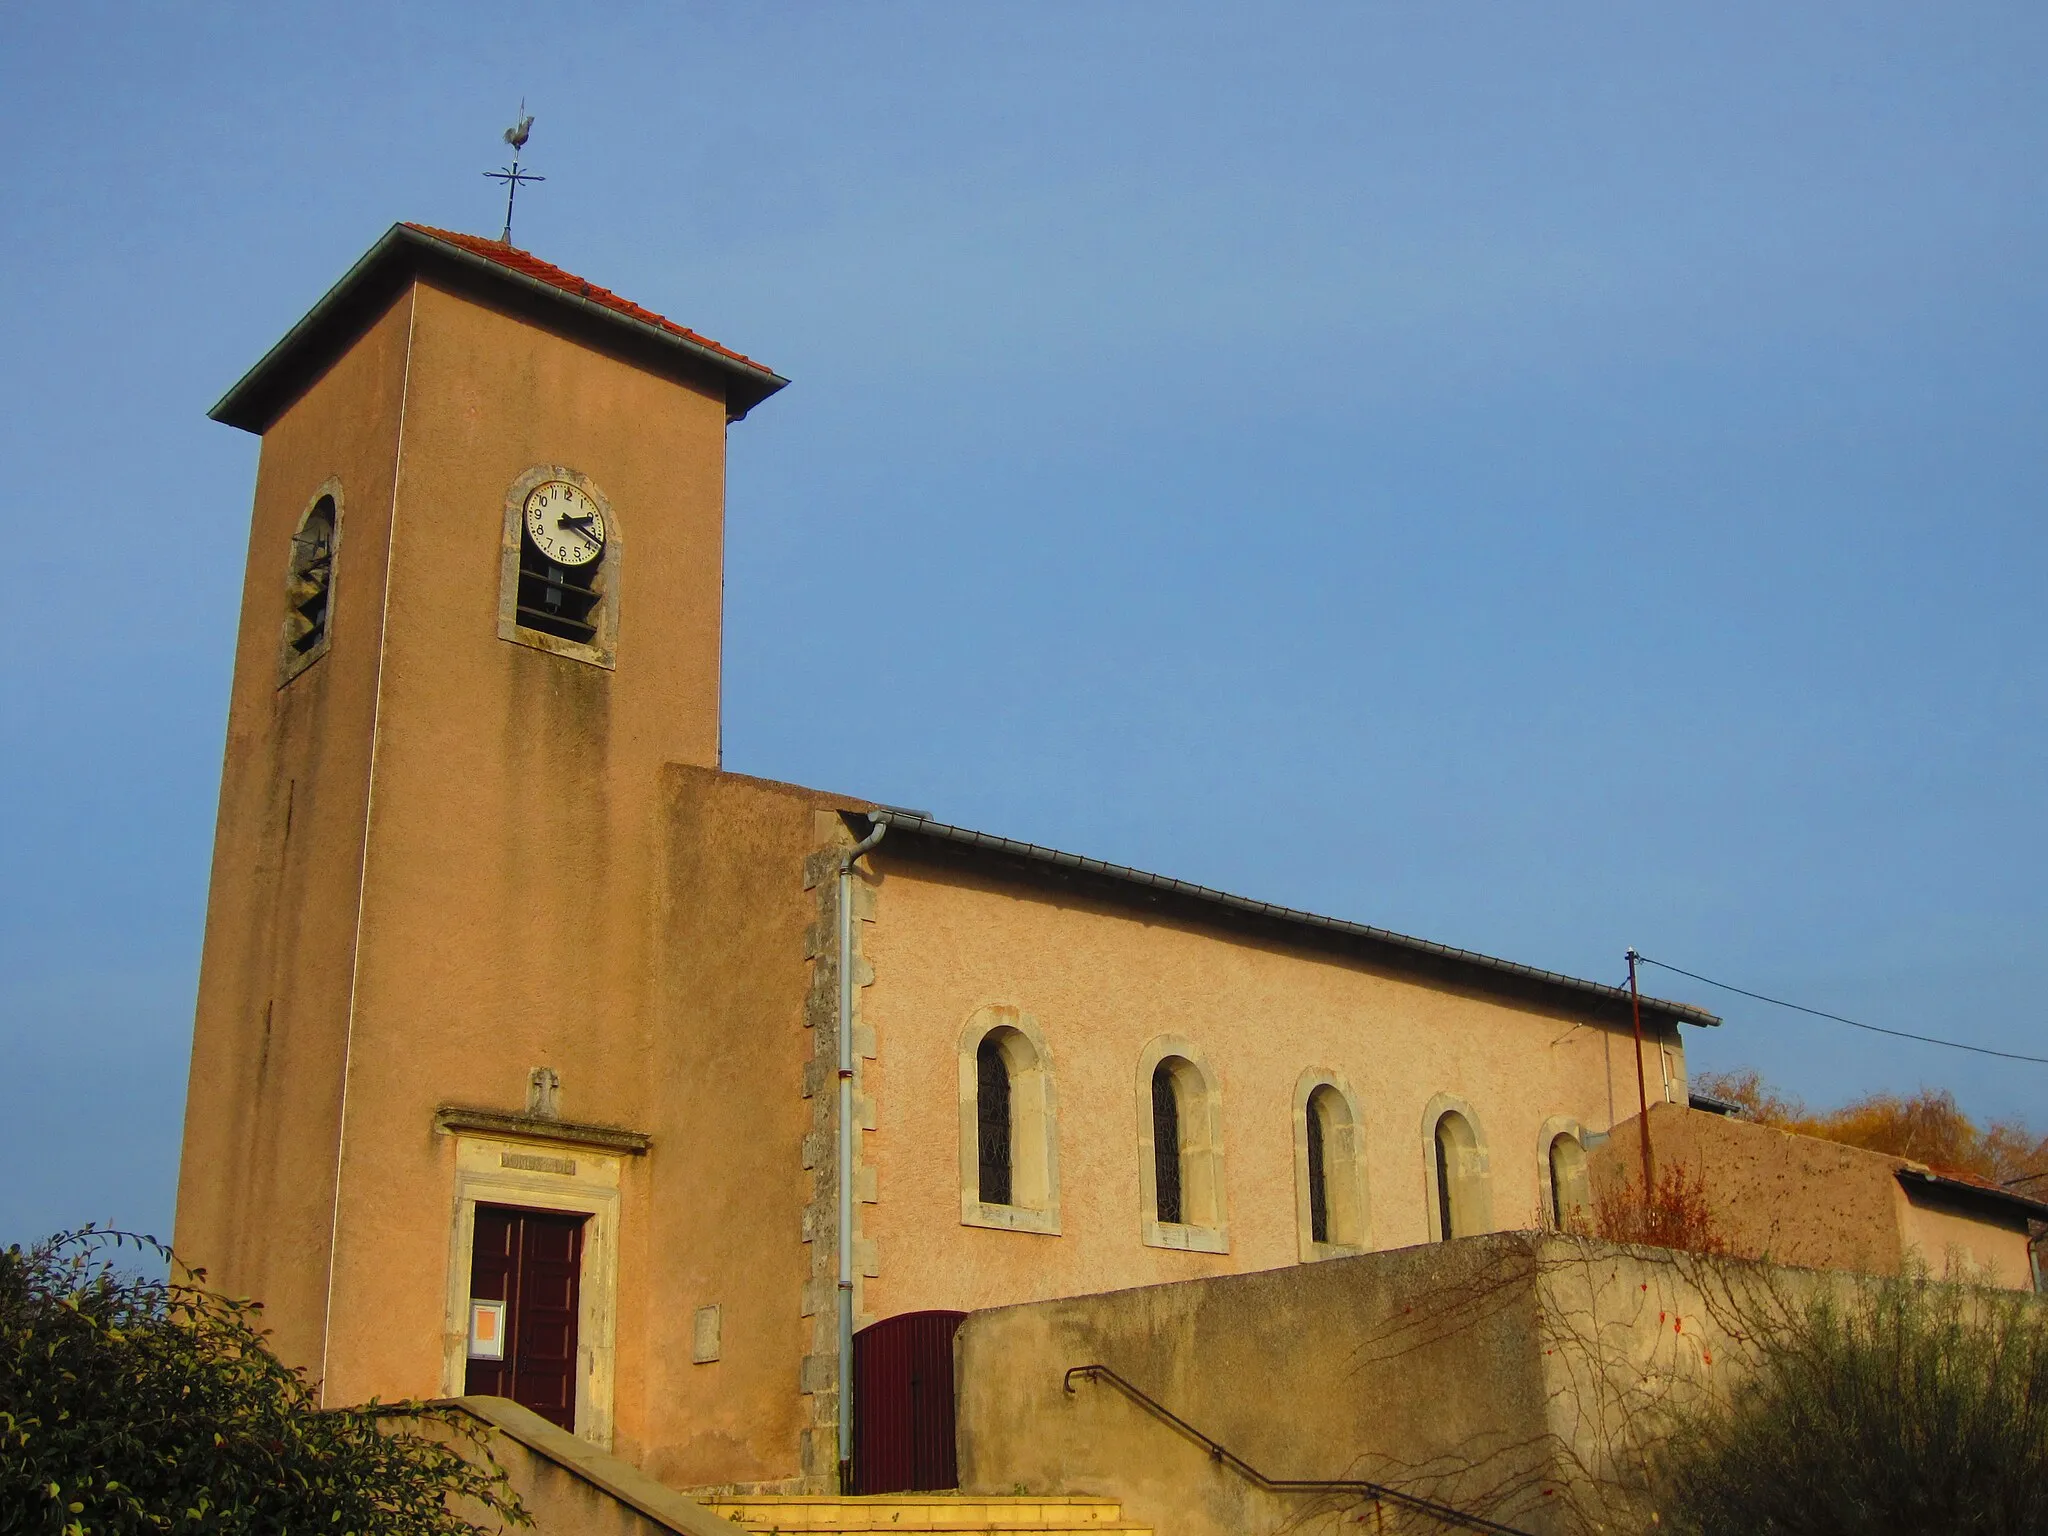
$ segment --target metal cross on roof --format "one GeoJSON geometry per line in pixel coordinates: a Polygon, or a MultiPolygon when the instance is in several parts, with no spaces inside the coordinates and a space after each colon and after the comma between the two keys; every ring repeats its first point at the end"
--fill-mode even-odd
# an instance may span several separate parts
{"type": "Polygon", "coordinates": [[[496,172],[483,173],[489,179],[501,180],[507,184],[507,210],[501,242],[510,245],[513,210],[518,186],[523,183],[544,181],[546,177],[520,171],[519,156],[528,141],[534,117],[526,113],[523,98],[520,105],[520,118],[514,126],[504,131],[503,139],[515,149],[511,165],[496,172]]]}

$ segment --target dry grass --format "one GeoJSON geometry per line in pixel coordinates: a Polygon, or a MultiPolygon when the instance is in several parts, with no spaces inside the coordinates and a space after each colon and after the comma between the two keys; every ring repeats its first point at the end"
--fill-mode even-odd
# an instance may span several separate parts
{"type": "Polygon", "coordinates": [[[1568,1228],[1575,1234],[1613,1242],[1659,1247],[1706,1255],[1727,1255],[1731,1249],[1718,1227],[1703,1173],[1680,1165],[1669,1165],[1657,1176],[1647,1199],[1631,1180],[1597,1194],[1590,1212],[1576,1213],[1568,1228]]]}

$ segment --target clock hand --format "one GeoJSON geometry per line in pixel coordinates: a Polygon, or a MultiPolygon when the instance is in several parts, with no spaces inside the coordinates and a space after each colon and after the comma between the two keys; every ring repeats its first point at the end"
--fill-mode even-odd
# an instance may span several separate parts
{"type": "Polygon", "coordinates": [[[573,516],[565,512],[558,520],[558,529],[572,529],[596,544],[601,544],[602,538],[593,527],[594,515],[573,516]]]}

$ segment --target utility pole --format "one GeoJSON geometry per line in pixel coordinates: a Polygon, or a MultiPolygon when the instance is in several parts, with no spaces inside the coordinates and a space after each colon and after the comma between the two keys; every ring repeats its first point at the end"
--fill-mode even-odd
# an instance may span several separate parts
{"type": "Polygon", "coordinates": [[[1643,1058],[1643,1036],[1637,972],[1638,953],[1631,946],[1626,952],[1631,1002],[1639,1097],[1639,1121],[1643,1179],[1643,1199],[1646,1209],[1652,1199],[1654,1188],[1654,1170],[1643,1058]]]}

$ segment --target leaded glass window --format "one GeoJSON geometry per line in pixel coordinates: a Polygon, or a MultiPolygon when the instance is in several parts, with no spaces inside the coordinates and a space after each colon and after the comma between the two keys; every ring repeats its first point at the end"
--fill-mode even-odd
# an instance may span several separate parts
{"type": "Polygon", "coordinates": [[[1183,1219],[1180,1108],[1172,1064],[1163,1061],[1154,1071],[1152,1079],[1153,1145],[1155,1163],[1156,1217],[1160,1223],[1181,1223],[1183,1219]]]}
{"type": "Polygon", "coordinates": [[[1321,1102],[1322,1092],[1309,1095],[1305,1108],[1311,1240],[1317,1243],[1328,1243],[1330,1239],[1328,1166],[1326,1159],[1324,1118],[1321,1102]]]}
{"type": "Polygon", "coordinates": [[[1013,1191],[1011,1085],[1009,1066],[999,1038],[992,1034],[983,1038],[977,1050],[977,1101],[979,1200],[990,1205],[1011,1205],[1013,1191]]]}

